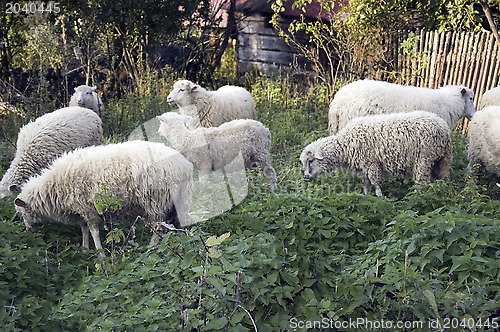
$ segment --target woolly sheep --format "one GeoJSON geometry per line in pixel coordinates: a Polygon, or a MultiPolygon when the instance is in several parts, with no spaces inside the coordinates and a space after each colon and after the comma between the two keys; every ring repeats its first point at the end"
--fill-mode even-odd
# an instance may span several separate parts
{"type": "Polygon", "coordinates": [[[474,92],[463,86],[446,86],[439,89],[431,89],[399,85],[386,82],[370,80],[359,80],[342,87],[336,94],[329,108],[329,129],[330,135],[334,135],[352,119],[361,116],[385,113],[407,112],[422,110],[438,114],[445,120],[451,130],[455,129],[458,120],[464,116],[470,120],[475,112],[473,102],[474,92]]]}
{"type": "Polygon", "coordinates": [[[483,95],[481,99],[481,101],[479,109],[482,109],[489,106],[500,106],[500,86],[499,86],[492,89],[486,91],[483,95]]]}
{"type": "Polygon", "coordinates": [[[338,168],[345,168],[362,173],[364,185],[364,194],[368,194],[370,190],[370,184],[374,185],[377,196],[382,196],[381,183],[383,171],[398,176],[411,175],[416,185],[425,185],[430,182],[431,176],[442,179],[449,179],[449,170],[452,160],[452,149],[450,131],[445,121],[433,113],[421,111],[414,112],[374,115],[353,119],[341,130],[335,135],[320,139],[308,145],[299,156],[303,166],[303,175],[305,179],[312,180],[318,174],[328,172],[338,168]]]}
{"type": "Polygon", "coordinates": [[[103,136],[101,120],[98,115],[89,109],[78,107],[66,107],[44,115],[22,127],[19,132],[17,142],[17,150],[13,161],[0,182],[0,197],[2,197],[16,193],[20,185],[33,175],[38,174],[54,160],[65,152],[78,148],[102,144],[103,136]]]}
{"type": "Polygon", "coordinates": [[[100,97],[96,91],[96,87],[90,87],[85,85],[81,85],[75,88],[74,87],[75,92],[72,96],[70,100],[69,106],[77,106],[90,109],[92,110],[100,116],[104,110],[104,106],[102,101],[100,97]]]}
{"type": "Polygon", "coordinates": [[[192,130],[186,129],[186,124],[191,120],[190,116],[181,115],[175,112],[169,112],[157,117],[160,121],[159,133],[163,136],[199,170],[200,180],[205,181],[212,170],[219,170],[236,158],[241,153],[245,168],[249,169],[259,164],[262,168],[270,183],[272,189],[276,189],[276,173],[270,162],[270,153],[271,135],[269,130],[258,121],[249,119],[238,119],[223,124],[218,127],[204,128],[199,128],[192,130]]]}
{"type": "MultiPolygon", "coordinates": [[[[136,213],[144,216],[148,224],[156,231],[161,230],[161,222],[173,221],[168,219],[176,210],[179,226],[184,227],[190,225],[191,220],[188,214],[191,197],[193,165],[179,153],[161,143],[142,141],[129,141],[123,143],[104,145],[79,149],[65,154],[53,162],[50,168],[44,170],[41,175],[33,177],[24,185],[21,192],[15,200],[16,209],[23,217],[26,229],[36,232],[43,221],[50,219],[66,224],[81,226],[84,247],[89,249],[89,229],[97,249],[103,249],[99,236],[99,225],[102,220],[94,205],[93,199],[95,194],[101,192],[103,185],[107,187],[110,196],[121,201],[122,207],[118,216],[136,213]]],[[[155,232],[151,241],[155,243],[158,238],[155,232]]]]}
{"type": "Polygon", "coordinates": [[[470,123],[468,136],[469,140],[468,157],[468,167],[470,171],[476,171],[473,166],[479,164],[480,168],[484,168],[487,172],[500,177],[500,134],[499,130],[500,126],[500,106],[489,106],[479,111],[475,115],[470,123]]]}
{"type": "Polygon", "coordinates": [[[167,97],[167,101],[170,105],[177,104],[181,114],[193,117],[186,126],[190,129],[195,129],[201,127],[215,127],[232,120],[239,119],[256,119],[255,103],[251,95],[246,89],[236,86],[224,86],[215,91],[208,91],[200,86],[188,80],[181,80],[174,83],[174,88],[167,97]]]}

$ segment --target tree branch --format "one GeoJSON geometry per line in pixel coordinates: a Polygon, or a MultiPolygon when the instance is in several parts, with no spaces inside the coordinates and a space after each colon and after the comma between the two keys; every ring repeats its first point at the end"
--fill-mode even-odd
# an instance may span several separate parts
{"type": "Polygon", "coordinates": [[[490,27],[498,45],[500,48],[500,37],[497,26],[495,24],[489,7],[487,1],[483,0],[479,0],[479,2],[485,14],[490,27]]]}

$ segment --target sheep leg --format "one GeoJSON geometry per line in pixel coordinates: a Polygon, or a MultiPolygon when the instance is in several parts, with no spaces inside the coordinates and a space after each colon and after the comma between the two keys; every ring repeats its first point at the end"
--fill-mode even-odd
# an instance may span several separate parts
{"type": "MultiPolygon", "coordinates": [[[[380,183],[381,183],[382,175],[382,171],[380,167],[370,167],[367,172],[366,177],[370,183],[371,182],[374,186],[375,188],[375,192],[376,196],[381,197],[383,196],[380,183]]],[[[364,190],[366,187],[366,180],[364,183],[365,187],[364,190]]]]}
{"type": "Polygon", "coordinates": [[[368,195],[370,193],[371,189],[371,183],[367,176],[368,175],[363,175],[363,191],[364,195],[368,195]]]}
{"type": "Polygon", "coordinates": [[[87,248],[82,252],[86,253],[87,251],[86,249],[90,249],[89,248],[89,228],[88,226],[85,222],[81,224],[82,238],[82,246],[85,248],[87,248]]]}
{"type": "Polygon", "coordinates": [[[177,218],[181,227],[185,227],[191,225],[193,222],[189,214],[190,204],[191,206],[192,183],[188,181],[175,185],[173,192],[173,197],[172,197],[175,208],[177,214],[177,218]]]}
{"type": "Polygon", "coordinates": [[[211,167],[200,167],[199,172],[198,170],[199,180],[201,182],[206,182],[209,180],[209,176],[211,171],[211,167]]]}
{"type": "Polygon", "coordinates": [[[415,184],[420,186],[424,186],[429,184],[431,179],[431,171],[432,165],[425,163],[421,162],[423,163],[418,163],[415,167],[413,175],[414,182],[415,184]]]}
{"type": "Polygon", "coordinates": [[[104,256],[104,253],[102,251],[103,247],[101,241],[100,242],[99,230],[100,218],[98,217],[94,217],[92,218],[85,218],[86,221],[87,219],[87,226],[93,239],[96,249],[101,250],[99,254],[100,258],[104,256]]]}
{"type": "Polygon", "coordinates": [[[276,173],[274,169],[271,164],[269,159],[264,159],[261,163],[263,171],[267,178],[270,184],[272,190],[276,189],[277,187],[277,182],[276,173]]]}

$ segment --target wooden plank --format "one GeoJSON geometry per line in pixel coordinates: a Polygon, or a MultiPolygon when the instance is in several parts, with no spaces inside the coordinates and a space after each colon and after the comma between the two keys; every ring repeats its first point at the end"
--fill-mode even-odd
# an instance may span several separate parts
{"type": "Polygon", "coordinates": [[[303,56],[292,53],[288,53],[279,51],[261,50],[240,49],[238,52],[238,59],[244,61],[252,61],[270,63],[268,64],[286,65],[288,66],[297,61],[299,65],[305,65],[309,63],[303,56]]]}
{"type": "Polygon", "coordinates": [[[239,47],[243,49],[247,48],[252,49],[270,50],[288,52],[296,52],[294,48],[290,47],[285,41],[277,36],[260,35],[252,34],[241,33],[238,35],[239,47]]]}

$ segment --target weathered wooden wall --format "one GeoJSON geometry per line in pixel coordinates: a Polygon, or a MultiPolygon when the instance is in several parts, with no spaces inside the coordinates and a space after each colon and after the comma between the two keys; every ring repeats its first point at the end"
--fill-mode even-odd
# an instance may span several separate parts
{"type": "MultiPolygon", "coordinates": [[[[284,39],[280,37],[278,32],[269,22],[270,17],[259,13],[255,13],[238,20],[238,51],[237,55],[238,61],[239,71],[243,73],[255,69],[264,72],[281,69],[286,71],[290,69],[293,65],[297,65],[302,68],[309,66],[309,62],[292,47],[287,44],[284,39]]],[[[289,22],[285,19],[281,20],[280,25],[283,30],[287,32],[287,26],[289,22]]]]}

